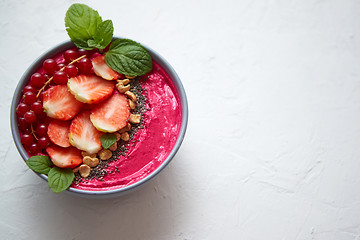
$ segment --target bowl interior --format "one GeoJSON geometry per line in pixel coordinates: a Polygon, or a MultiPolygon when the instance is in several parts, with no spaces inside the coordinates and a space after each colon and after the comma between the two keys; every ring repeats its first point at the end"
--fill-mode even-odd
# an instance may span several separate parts
{"type": "MultiPolygon", "coordinates": [[[[186,130],[188,118],[188,106],[185,91],[179,78],[175,71],[168,62],[153,50],[145,46],[154,60],[165,70],[172,81],[174,85],[180,100],[182,115],[181,126],[177,140],[173,148],[168,156],[160,166],[144,178],[128,186],[122,188],[103,191],[93,191],[78,189],[70,187],[67,191],[68,192],[83,196],[92,197],[90,196],[99,197],[109,197],[121,195],[127,193],[148,181],[158,174],[172,159],[178,150],[184,138],[186,130]]],[[[24,161],[28,160],[28,155],[21,143],[16,114],[16,107],[19,102],[22,95],[22,89],[27,85],[31,75],[35,72],[42,66],[42,62],[47,58],[51,58],[57,54],[75,46],[69,41],[67,41],[58,45],[46,52],[36,60],[34,62],[25,72],[21,78],[17,86],[12,100],[10,117],[12,134],[16,146],[20,154],[24,161]]],[[[47,175],[36,173],[42,178],[47,181],[47,175]]]]}

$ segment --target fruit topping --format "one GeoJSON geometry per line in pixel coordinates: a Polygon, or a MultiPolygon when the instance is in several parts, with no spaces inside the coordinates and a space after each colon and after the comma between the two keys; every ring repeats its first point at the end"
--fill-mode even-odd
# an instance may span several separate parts
{"type": "Polygon", "coordinates": [[[29,111],[24,114],[24,118],[27,123],[34,123],[36,120],[36,114],[32,111],[31,110],[29,111]]]}
{"type": "Polygon", "coordinates": [[[78,55],[77,51],[70,49],[64,52],[64,58],[66,63],[69,63],[77,58],[78,58],[79,55],[78,55]]]}
{"type": "Polygon", "coordinates": [[[37,101],[37,102],[32,103],[31,108],[32,111],[36,114],[40,114],[44,112],[44,110],[42,104],[42,103],[37,101]]]}
{"type": "Polygon", "coordinates": [[[101,131],[106,132],[115,132],[126,126],[128,122],[130,114],[129,104],[128,103],[127,98],[124,94],[118,93],[116,90],[113,95],[108,99],[103,102],[98,104],[92,111],[90,117],[91,121],[96,128],[101,131]]]}
{"type": "Polygon", "coordinates": [[[58,71],[54,73],[53,78],[54,83],[59,85],[63,85],[67,83],[68,79],[66,72],[62,71],[58,71]]]}
{"type": "Polygon", "coordinates": [[[63,120],[69,120],[73,118],[81,109],[84,103],[78,102],[75,98],[68,90],[67,85],[58,85],[52,87],[45,91],[43,102],[43,107],[47,115],[52,118],[63,120]]]}
{"type": "Polygon", "coordinates": [[[92,64],[95,74],[107,80],[114,80],[119,79],[120,75],[109,67],[106,63],[105,60],[105,55],[99,55],[92,60],[92,64]]]}
{"type": "Polygon", "coordinates": [[[56,120],[52,120],[49,124],[47,131],[48,136],[53,143],[59,146],[63,147],[67,147],[71,146],[70,142],[69,141],[69,133],[70,121],[64,121],[56,120]]]}
{"type": "Polygon", "coordinates": [[[17,106],[16,110],[19,115],[22,116],[28,111],[30,110],[30,108],[27,104],[23,103],[21,103],[17,106]]]}
{"type": "Polygon", "coordinates": [[[65,72],[68,76],[69,77],[74,77],[78,75],[78,70],[76,66],[72,64],[67,66],[66,66],[64,70],[65,72]]]}
{"type": "Polygon", "coordinates": [[[79,76],[68,79],[68,87],[70,91],[75,97],[78,101],[86,103],[97,103],[109,97],[112,93],[115,86],[115,82],[107,81],[99,77],[93,75],[89,76],[85,75],[79,75],[79,76]]]}
{"type": "Polygon", "coordinates": [[[101,150],[102,147],[100,139],[102,133],[96,129],[90,120],[90,111],[84,111],[80,113],[72,120],[69,131],[69,140],[72,145],[81,150],[85,151],[90,154],[96,153],[101,150]]]}
{"type": "Polygon", "coordinates": [[[81,59],[78,63],[78,68],[81,74],[87,75],[91,74],[91,70],[92,68],[91,60],[89,58],[85,57],[81,59]]]}
{"type": "Polygon", "coordinates": [[[39,89],[43,86],[46,80],[46,79],[43,74],[38,73],[34,73],[31,77],[30,82],[31,85],[36,88],[39,89]]]}
{"type": "Polygon", "coordinates": [[[49,144],[50,143],[48,138],[46,137],[42,137],[38,139],[38,144],[41,149],[45,149],[49,144]]]}
{"type": "Polygon", "coordinates": [[[59,67],[55,60],[51,59],[46,59],[43,63],[43,67],[46,72],[50,74],[52,74],[59,69],[59,67]]]}
{"type": "Polygon", "coordinates": [[[46,148],[46,152],[49,154],[50,158],[54,165],[61,168],[73,168],[77,166],[82,163],[82,159],[81,152],[77,149],[73,147],[64,148],[57,146],[54,145],[46,148]]]}
{"type": "Polygon", "coordinates": [[[30,105],[36,101],[36,94],[32,92],[28,91],[29,92],[25,92],[23,95],[23,102],[26,104],[30,105]]]}

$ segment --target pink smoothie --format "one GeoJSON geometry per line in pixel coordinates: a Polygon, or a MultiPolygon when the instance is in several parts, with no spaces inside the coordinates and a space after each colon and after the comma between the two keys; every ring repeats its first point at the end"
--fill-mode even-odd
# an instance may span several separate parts
{"type": "Polygon", "coordinates": [[[121,188],[132,184],[142,179],[158,168],[167,157],[174,146],[178,136],[181,125],[181,107],[179,97],[171,80],[163,68],[153,61],[153,70],[148,74],[142,77],[142,86],[146,88],[144,92],[147,96],[148,100],[147,107],[151,109],[144,113],[144,128],[139,130],[134,137],[134,139],[139,139],[134,146],[128,145],[127,157],[123,156],[118,157],[118,161],[109,162],[110,167],[106,168],[108,174],[104,177],[104,181],[94,179],[82,182],[77,185],[73,184],[72,187],[79,189],[97,191],[101,191],[121,188]],[[116,165],[119,171],[114,171],[116,165]]]}

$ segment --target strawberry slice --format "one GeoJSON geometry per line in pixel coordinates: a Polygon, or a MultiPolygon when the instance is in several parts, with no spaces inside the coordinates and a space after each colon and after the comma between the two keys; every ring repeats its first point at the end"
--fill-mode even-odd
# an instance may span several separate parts
{"type": "Polygon", "coordinates": [[[45,91],[43,101],[43,107],[47,115],[52,118],[63,120],[69,120],[73,118],[82,108],[83,104],[75,99],[73,95],[69,92],[67,87],[64,85],[57,85],[52,87],[45,91]]]}
{"type": "Polygon", "coordinates": [[[120,75],[120,74],[115,71],[108,66],[105,61],[105,55],[100,55],[92,59],[92,63],[95,74],[100,77],[107,80],[114,80],[119,79],[120,75]]]}
{"type": "Polygon", "coordinates": [[[107,81],[101,78],[94,75],[80,75],[69,79],[67,84],[70,91],[75,97],[79,101],[85,103],[97,103],[109,97],[112,93],[114,89],[115,85],[115,81],[107,81]]]}
{"type": "Polygon", "coordinates": [[[69,133],[70,121],[63,121],[57,120],[53,120],[49,123],[47,133],[49,137],[50,140],[55,144],[62,147],[70,147],[71,145],[69,141],[69,133]]]}
{"type": "Polygon", "coordinates": [[[99,130],[105,132],[115,132],[126,126],[129,119],[130,114],[130,110],[127,98],[125,95],[115,91],[113,95],[108,99],[103,102],[98,104],[91,112],[90,119],[94,126],[99,130]]]}
{"type": "Polygon", "coordinates": [[[77,149],[73,147],[64,148],[57,146],[53,145],[46,148],[46,152],[48,153],[50,158],[54,165],[61,168],[74,168],[82,163],[83,159],[80,150],[77,149]]]}
{"type": "Polygon", "coordinates": [[[90,120],[90,111],[83,111],[76,116],[72,121],[70,125],[69,134],[69,140],[72,145],[79,149],[87,152],[91,154],[96,153],[102,149],[100,138],[102,133],[96,129],[93,125],[90,120]]]}

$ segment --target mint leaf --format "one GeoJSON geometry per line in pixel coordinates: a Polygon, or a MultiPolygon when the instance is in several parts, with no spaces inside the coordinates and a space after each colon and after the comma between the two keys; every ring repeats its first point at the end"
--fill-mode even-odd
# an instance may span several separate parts
{"type": "Polygon", "coordinates": [[[88,45],[91,47],[102,49],[106,48],[107,45],[111,42],[113,34],[113,24],[111,20],[106,20],[99,24],[99,25],[97,28],[94,36],[93,39],[88,40],[88,45]]]}
{"type": "Polygon", "coordinates": [[[140,44],[136,42],[129,39],[118,39],[113,42],[110,46],[109,50],[105,56],[105,61],[107,65],[115,71],[122,74],[130,76],[138,76],[143,75],[152,70],[152,59],[148,51],[140,44]]]}
{"type": "Polygon", "coordinates": [[[91,40],[95,34],[97,28],[102,21],[102,20],[97,11],[91,8],[84,4],[74,4],[69,7],[66,13],[65,20],[65,26],[69,36],[75,45],[78,47],[89,50],[93,47],[89,47],[87,42],[90,38],[91,40]]]}
{"type": "Polygon", "coordinates": [[[100,138],[102,145],[104,149],[107,149],[113,145],[117,140],[116,135],[112,133],[110,134],[102,134],[101,138],[100,138]]]}
{"type": "Polygon", "coordinates": [[[38,173],[44,174],[48,174],[51,168],[50,166],[53,165],[49,157],[48,156],[38,155],[37,156],[33,156],[29,158],[26,162],[26,163],[30,169],[31,169],[38,173]]]}
{"type": "Polygon", "coordinates": [[[61,169],[63,168],[54,167],[49,171],[48,178],[48,184],[52,191],[56,193],[62,192],[63,191],[67,189],[71,184],[75,176],[72,170],[67,168],[61,169]]]}

